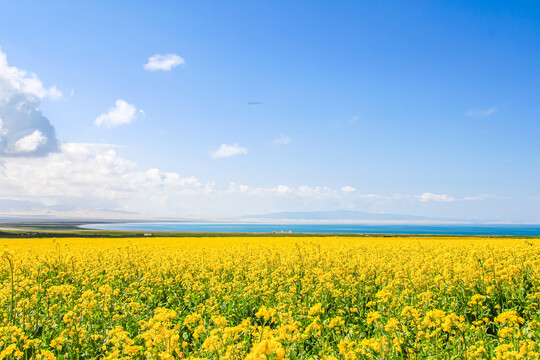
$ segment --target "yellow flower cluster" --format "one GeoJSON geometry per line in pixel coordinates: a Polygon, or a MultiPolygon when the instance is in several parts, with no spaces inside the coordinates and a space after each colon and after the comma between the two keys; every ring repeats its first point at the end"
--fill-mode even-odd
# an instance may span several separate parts
{"type": "Polygon", "coordinates": [[[95,238],[41,239],[0,239],[0,246],[4,246],[0,263],[0,359],[258,359],[311,359],[315,360],[360,359],[540,359],[540,240],[450,237],[395,238],[329,237],[244,237],[99,239],[95,238]]]}

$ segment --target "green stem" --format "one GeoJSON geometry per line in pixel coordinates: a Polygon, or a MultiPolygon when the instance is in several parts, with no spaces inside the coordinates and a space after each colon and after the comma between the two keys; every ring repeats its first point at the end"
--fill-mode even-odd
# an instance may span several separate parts
{"type": "Polygon", "coordinates": [[[14,298],[14,269],[12,261],[8,255],[6,253],[5,257],[9,264],[11,273],[11,304],[10,315],[10,319],[12,326],[14,323],[14,311],[15,307],[14,298]]]}

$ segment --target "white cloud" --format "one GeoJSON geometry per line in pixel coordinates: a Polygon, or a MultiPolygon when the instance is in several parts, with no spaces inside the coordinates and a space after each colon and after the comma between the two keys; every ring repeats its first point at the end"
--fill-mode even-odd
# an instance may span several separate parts
{"type": "Polygon", "coordinates": [[[277,193],[277,194],[282,195],[287,195],[293,193],[293,191],[289,186],[283,185],[279,185],[273,189],[271,189],[277,193]]]}
{"type": "Polygon", "coordinates": [[[326,196],[335,196],[335,191],[325,186],[317,186],[313,187],[307,186],[299,186],[297,190],[297,194],[300,196],[307,197],[313,197],[318,198],[326,196]]]}
{"type": "Polygon", "coordinates": [[[233,182],[232,181],[229,185],[228,193],[236,193],[234,192],[242,193],[246,193],[249,191],[249,187],[248,186],[243,184],[239,184],[239,185],[233,182]]]}
{"type": "Polygon", "coordinates": [[[23,70],[8,65],[6,54],[0,51],[0,156],[14,156],[18,157],[37,156],[42,156],[58,150],[58,142],[56,138],[54,127],[38,108],[44,98],[57,99],[63,96],[61,92],[54,86],[47,89],[35,74],[30,74],[23,70]]]}
{"type": "Polygon", "coordinates": [[[473,117],[487,117],[495,113],[498,110],[494,107],[492,107],[488,109],[473,109],[469,110],[466,112],[466,116],[473,117]]]}
{"type": "Polygon", "coordinates": [[[177,55],[173,54],[156,54],[149,58],[147,63],[143,65],[144,69],[148,71],[158,71],[156,70],[168,71],[177,66],[185,63],[185,60],[181,57],[177,55]]]}
{"type": "MultiPolygon", "coordinates": [[[[334,191],[327,187],[323,187],[317,186],[313,187],[307,186],[299,186],[295,188],[285,185],[278,185],[273,187],[251,187],[245,186],[242,190],[242,192],[251,195],[266,197],[280,196],[301,197],[308,197],[319,198],[325,195],[337,195],[337,192],[334,191]]],[[[238,191],[238,187],[236,186],[229,189],[232,191],[238,191]]]]}
{"type": "Polygon", "coordinates": [[[509,199],[509,197],[505,197],[491,194],[478,194],[480,195],[467,196],[463,198],[463,200],[470,201],[479,201],[493,199],[509,199]]]}
{"type": "Polygon", "coordinates": [[[3,121],[0,117],[0,142],[2,139],[1,137],[7,135],[8,131],[8,130],[4,128],[3,121]]]}
{"type": "Polygon", "coordinates": [[[102,114],[96,118],[95,123],[96,126],[104,125],[106,127],[113,127],[133,122],[139,115],[145,113],[141,110],[137,110],[135,106],[126,102],[126,101],[120,99],[115,102],[115,107],[109,109],[107,113],[102,114]]]}
{"type": "Polygon", "coordinates": [[[44,158],[8,158],[4,160],[0,170],[0,197],[6,197],[15,195],[22,197],[56,198],[60,200],[67,198],[76,199],[78,203],[85,204],[80,199],[92,198],[107,201],[130,201],[171,197],[177,195],[202,194],[211,190],[212,186],[203,184],[194,177],[182,177],[178,173],[161,171],[157,169],[150,169],[142,171],[135,170],[136,164],[119,156],[113,148],[105,145],[76,143],[66,143],[61,145],[61,152],[53,153],[44,158]]]}
{"type": "Polygon", "coordinates": [[[456,199],[445,194],[438,194],[430,193],[427,192],[417,196],[417,197],[420,201],[425,202],[431,201],[440,202],[451,202],[456,201],[456,199]]]}
{"type": "Polygon", "coordinates": [[[290,143],[291,142],[291,138],[285,135],[281,134],[278,138],[274,139],[273,142],[276,145],[285,145],[290,143]]]}
{"type": "Polygon", "coordinates": [[[31,73],[30,74],[25,71],[12,66],[9,66],[7,60],[7,55],[0,50],[0,105],[5,104],[11,101],[13,97],[20,96],[30,98],[27,100],[37,101],[47,97],[54,99],[62,97],[61,92],[54,86],[48,89],[45,88],[39,79],[35,74],[31,73]]]}
{"type": "Polygon", "coordinates": [[[210,154],[211,157],[215,159],[235,156],[241,154],[247,154],[247,149],[236,144],[232,145],[228,145],[224,143],[215,151],[210,154]]]}
{"type": "Polygon", "coordinates": [[[46,143],[47,139],[39,130],[35,130],[33,133],[22,138],[15,142],[14,151],[18,153],[19,152],[31,152],[36,150],[40,146],[46,143]]]}
{"type": "MultiPolygon", "coordinates": [[[[455,201],[452,197],[442,194],[425,193],[419,196],[364,194],[347,186],[332,188],[325,186],[295,186],[281,185],[265,187],[253,187],[243,184],[230,183],[228,187],[221,189],[213,182],[203,182],[193,176],[183,176],[176,172],[163,171],[155,168],[138,169],[135,163],[120,156],[114,146],[97,144],[63,143],[59,151],[40,158],[32,157],[3,157],[0,162],[0,213],[12,208],[18,211],[22,209],[41,209],[40,214],[76,216],[94,216],[115,217],[134,216],[150,218],[161,215],[180,217],[188,215],[209,216],[231,216],[270,212],[285,209],[337,209],[356,208],[365,210],[388,211],[393,206],[399,208],[414,201],[455,201]],[[2,208],[2,203],[10,206],[2,208]]],[[[25,146],[31,147],[40,136],[33,135],[34,141],[29,141],[25,146]]]]}
{"type": "Polygon", "coordinates": [[[62,98],[63,97],[63,93],[55,86],[53,85],[48,91],[48,97],[53,100],[58,100],[62,98]]]}

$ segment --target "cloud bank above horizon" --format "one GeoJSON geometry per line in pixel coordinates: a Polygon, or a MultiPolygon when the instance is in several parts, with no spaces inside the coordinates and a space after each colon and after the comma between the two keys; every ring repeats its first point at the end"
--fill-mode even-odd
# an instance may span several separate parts
{"type": "Polygon", "coordinates": [[[236,216],[278,210],[284,208],[307,209],[331,207],[335,208],[360,209],[370,204],[385,203],[408,203],[434,201],[470,201],[478,199],[454,198],[444,194],[405,195],[401,194],[385,195],[363,193],[348,184],[337,190],[326,186],[296,186],[278,185],[270,187],[254,187],[243,184],[231,183],[225,186],[220,186],[214,182],[204,182],[193,176],[183,176],[175,172],[166,172],[155,168],[139,170],[136,163],[119,156],[114,147],[102,144],[62,143],[59,151],[42,158],[5,158],[0,160],[0,201],[11,201],[0,215],[6,215],[6,211],[24,215],[62,214],[72,216],[92,216],[124,217],[183,216],[187,215],[236,216]]]}

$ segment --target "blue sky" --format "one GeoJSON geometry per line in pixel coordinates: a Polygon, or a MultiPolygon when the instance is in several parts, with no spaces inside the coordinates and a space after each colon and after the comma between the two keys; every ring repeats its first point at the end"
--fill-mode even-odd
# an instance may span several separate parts
{"type": "Polygon", "coordinates": [[[391,2],[330,1],[128,2],[10,1],[0,2],[0,50],[5,62],[0,74],[0,205],[5,215],[46,214],[60,216],[233,216],[264,212],[344,209],[466,219],[540,222],[540,147],[537,142],[540,134],[540,3],[533,1],[437,1],[391,2]],[[150,71],[143,66],[155,55],[174,55],[170,69],[150,71]],[[19,99],[32,111],[21,112],[19,99]]]}

